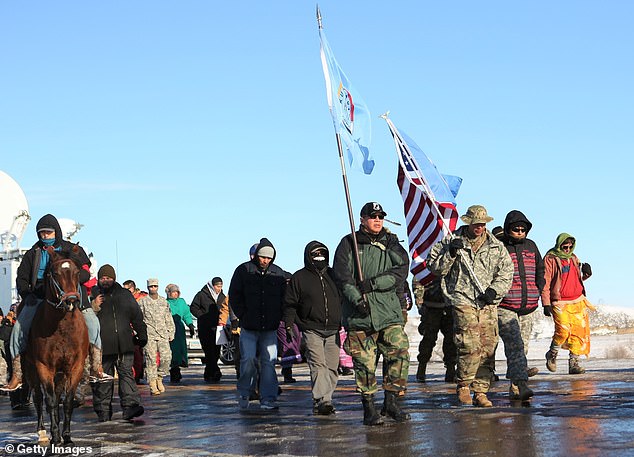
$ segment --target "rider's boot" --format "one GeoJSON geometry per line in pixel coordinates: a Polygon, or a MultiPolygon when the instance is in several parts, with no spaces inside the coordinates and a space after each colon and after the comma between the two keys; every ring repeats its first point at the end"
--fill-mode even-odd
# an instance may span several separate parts
{"type": "Polygon", "coordinates": [[[106,373],[103,372],[102,363],[102,350],[95,345],[90,343],[89,355],[90,361],[90,374],[89,378],[91,383],[94,382],[106,382],[114,380],[114,378],[106,373]]]}
{"type": "Polygon", "coordinates": [[[22,386],[22,377],[21,358],[19,354],[18,356],[14,357],[12,363],[12,376],[8,384],[0,388],[1,391],[8,392],[16,391],[18,389],[22,386]]]}

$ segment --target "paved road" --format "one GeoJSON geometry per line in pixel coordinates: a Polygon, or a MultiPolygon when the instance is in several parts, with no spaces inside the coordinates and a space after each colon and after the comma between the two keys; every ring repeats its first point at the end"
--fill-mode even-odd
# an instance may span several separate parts
{"type": "MultiPolygon", "coordinates": [[[[362,408],[351,377],[342,378],[334,399],[337,409],[335,416],[321,417],[312,415],[308,370],[304,364],[295,368],[298,383],[283,386],[279,412],[238,412],[235,388],[235,375],[232,367],[222,367],[224,376],[220,384],[210,385],[202,383],[202,366],[192,366],[185,370],[183,382],[158,397],[151,397],[147,386],[140,387],[147,414],[132,423],[121,420],[121,413],[117,403],[113,422],[98,423],[90,406],[74,410],[72,434],[76,446],[92,447],[92,455],[115,456],[244,456],[255,455],[320,456],[363,455],[372,456],[570,456],[634,456],[634,371],[631,360],[620,361],[596,359],[587,362],[588,373],[571,377],[562,370],[555,374],[544,372],[531,379],[531,386],[537,393],[530,407],[511,405],[507,399],[508,382],[502,381],[495,384],[491,397],[495,407],[488,409],[456,406],[454,385],[443,383],[441,363],[431,363],[429,381],[425,384],[411,383],[404,402],[405,408],[412,413],[412,420],[404,425],[388,421],[381,427],[362,426],[362,408]]],[[[43,455],[34,453],[8,454],[4,448],[7,444],[27,446],[36,444],[34,408],[12,412],[7,397],[0,397],[0,455],[43,455]]],[[[504,362],[498,361],[498,371],[504,373],[504,362]]],[[[544,366],[540,360],[530,364],[544,366]]],[[[409,372],[415,373],[414,363],[409,372]]]]}

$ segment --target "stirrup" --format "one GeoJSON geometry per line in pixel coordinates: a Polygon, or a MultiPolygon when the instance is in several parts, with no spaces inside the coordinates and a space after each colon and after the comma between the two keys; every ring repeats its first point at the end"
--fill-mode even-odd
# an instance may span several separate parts
{"type": "Polygon", "coordinates": [[[99,377],[92,375],[89,376],[89,383],[95,383],[110,382],[114,380],[114,377],[104,372],[103,372],[101,377],[99,377]]]}

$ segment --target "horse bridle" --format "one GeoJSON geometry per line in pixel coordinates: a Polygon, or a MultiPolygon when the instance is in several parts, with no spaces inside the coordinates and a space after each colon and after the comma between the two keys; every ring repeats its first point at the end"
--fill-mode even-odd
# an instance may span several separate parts
{"type": "MultiPolygon", "coordinates": [[[[46,301],[50,304],[57,309],[61,309],[63,306],[69,299],[74,298],[78,300],[81,306],[83,295],[81,290],[81,286],[78,280],[78,286],[76,292],[65,292],[60,285],[52,271],[47,273],[53,286],[56,298],[60,301],[56,303],[47,298],[46,301]]],[[[64,260],[60,262],[71,262],[68,260],[64,260]]],[[[72,306],[68,310],[72,310],[72,306]]],[[[52,264],[50,269],[52,270],[52,264]]]]}

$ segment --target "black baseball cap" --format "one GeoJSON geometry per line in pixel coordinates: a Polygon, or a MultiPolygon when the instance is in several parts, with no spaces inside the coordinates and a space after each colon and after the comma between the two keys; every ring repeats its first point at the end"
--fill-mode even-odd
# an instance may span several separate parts
{"type": "Polygon", "coordinates": [[[374,215],[379,214],[385,217],[387,214],[383,209],[381,205],[377,202],[367,202],[362,208],[360,213],[361,217],[365,217],[374,215]]]}

